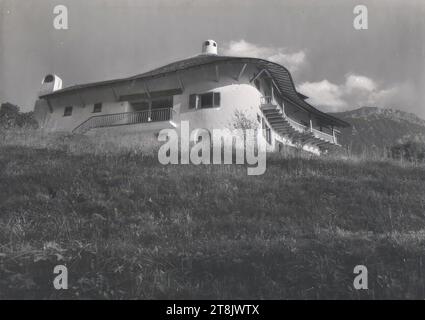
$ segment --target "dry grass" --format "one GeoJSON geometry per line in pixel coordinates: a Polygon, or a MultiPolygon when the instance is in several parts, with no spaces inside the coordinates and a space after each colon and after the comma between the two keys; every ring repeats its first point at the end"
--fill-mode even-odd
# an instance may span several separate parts
{"type": "Polygon", "coordinates": [[[161,166],[152,153],[130,152],[122,146],[99,150],[92,140],[81,137],[55,138],[27,133],[23,138],[13,134],[2,142],[0,148],[0,298],[101,298],[114,299],[133,298],[142,299],[165,298],[218,298],[328,299],[345,298],[352,299],[425,298],[424,261],[425,255],[425,168],[421,165],[402,165],[388,161],[307,157],[287,154],[269,156],[266,174],[259,176],[247,176],[245,166],[161,166]],[[53,290],[53,266],[57,264],[67,264],[69,271],[70,290],[65,291],[53,290]],[[360,292],[353,289],[353,267],[362,263],[369,268],[369,290],[360,292]]]}

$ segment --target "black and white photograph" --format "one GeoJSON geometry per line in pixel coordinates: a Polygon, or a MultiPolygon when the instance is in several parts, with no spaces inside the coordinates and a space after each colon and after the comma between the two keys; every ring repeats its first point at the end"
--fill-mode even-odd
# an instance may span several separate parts
{"type": "Polygon", "coordinates": [[[255,301],[316,300],[424,300],[425,292],[425,0],[319,0],[0,0],[0,300],[120,300],[167,301],[157,312],[166,319],[201,318],[205,315],[263,317],[265,308],[255,301]],[[206,308],[195,305],[200,300],[211,301],[206,308]]]}

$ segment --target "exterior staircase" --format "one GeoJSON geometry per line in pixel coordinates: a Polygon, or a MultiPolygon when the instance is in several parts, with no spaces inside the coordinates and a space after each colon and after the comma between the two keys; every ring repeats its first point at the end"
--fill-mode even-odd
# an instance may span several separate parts
{"type": "Polygon", "coordinates": [[[276,103],[272,97],[263,97],[262,99],[260,108],[267,120],[275,131],[283,136],[288,136],[295,142],[303,145],[308,144],[314,145],[320,147],[325,147],[335,145],[339,146],[335,134],[331,135],[316,129],[311,126],[304,125],[288,117],[285,113],[283,108],[277,103],[276,103]]]}

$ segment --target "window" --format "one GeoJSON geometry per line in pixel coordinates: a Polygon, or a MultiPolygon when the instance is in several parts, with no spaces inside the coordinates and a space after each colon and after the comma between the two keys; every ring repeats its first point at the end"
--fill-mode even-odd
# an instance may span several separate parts
{"type": "Polygon", "coordinates": [[[213,93],[211,92],[212,93],[207,93],[200,95],[200,108],[209,108],[213,107],[213,93]]]}
{"type": "Polygon", "coordinates": [[[269,143],[267,144],[271,144],[271,130],[270,128],[263,119],[262,123],[263,135],[264,135],[266,140],[269,143]]]}
{"type": "Polygon", "coordinates": [[[96,103],[94,104],[93,113],[98,113],[102,111],[102,103],[96,103]]]}
{"type": "Polygon", "coordinates": [[[199,95],[200,99],[200,108],[206,108],[219,107],[220,105],[220,93],[218,92],[211,92],[207,93],[199,95]]]}
{"type": "Polygon", "coordinates": [[[195,94],[191,94],[189,97],[189,109],[202,108],[206,108],[219,107],[221,102],[221,97],[219,92],[208,92],[210,93],[199,94],[199,95],[195,94]]]}
{"type": "Polygon", "coordinates": [[[208,46],[210,44],[209,41],[205,41],[205,45],[208,46]]]}
{"type": "Polygon", "coordinates": [[[271,144],[272,141],[271,136],[271,131],[270,126],[269,128],[266,124],[266,142],[267,140],[268,144],[271,144]]]}
{"type": "Polygon", "coordinates": [[[72,114],[73,108],[72,106],[68,106],[66,108],[65,106],[64,112],[64,116],[63,114],[64,118],[66,116],[71,116],[72,114]]]}

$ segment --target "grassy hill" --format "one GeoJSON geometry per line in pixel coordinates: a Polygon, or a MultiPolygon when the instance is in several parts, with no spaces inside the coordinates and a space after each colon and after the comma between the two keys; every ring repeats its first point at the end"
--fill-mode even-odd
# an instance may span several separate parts
{"type": "Polygon", "coordinates": [[[244,166],[226,166],[160,165],[154,156],[144,156],[137,152],[83,152],[67,149],[36,148],[3,144],[0,148],[0,298],[90,298],[111,299],[134,298],[146,299],[161,298],[220,298],[325,299],[346,298],[350,299],[425,298],[425,213],[425,167],[386,161],[349,160],[271,155],[268,160],[266,173],[261,176],[247,176],[244,166]],[[69,290],[53,290],[53,266],[64,263],[69,269],[69,290]],[[364,264],[369,269],[369,290],[358,291],[353,288],[354,266],[364,264]]]}
{"type": "Polygon", "coordinates": [[[342,131],[341,141],[343,145],[349,147],[353,153],[359,154],[376,150],[383,150],[392,146],[397,143],[408,141],[414,141],[425,142],[425,120],[422,119],[411,113],[404,112],[399,110],[383,109],[372,107],[364,107],[359,109],[338,113],[334,113],[334,115],[352,124],[352,128],[347,128],[342,131]]]}

